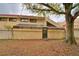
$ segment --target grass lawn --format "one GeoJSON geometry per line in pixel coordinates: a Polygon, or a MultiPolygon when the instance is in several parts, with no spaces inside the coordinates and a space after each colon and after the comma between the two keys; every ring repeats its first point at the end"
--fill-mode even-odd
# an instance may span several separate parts
{"type": "Polygon", "coordinates": [[[22,55],[27,56],[52,56],[65,55],[69,55],[67,56],[74,55],[78,55],[79,57],[79,40],[77,40],[78,45],[76,46],[71,46],[63,42],[65,41],[61,40],[50,40],[46,41],[42,40],[0,40],[0,55],[8,56],[6,55],[11,56],[24,56],[22,55]]]}

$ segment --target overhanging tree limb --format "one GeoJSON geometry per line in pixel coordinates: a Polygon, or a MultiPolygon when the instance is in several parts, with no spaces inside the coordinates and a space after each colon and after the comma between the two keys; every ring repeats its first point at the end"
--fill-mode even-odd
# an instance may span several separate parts
{"type": "Polygon", "coordinates": [[[53,10],[47,9],[45,9],[33,8],[34,10],[43,11],[51,11],[53,10]]]}
{"type": "Polygon", "coordinates": [[[79,3],[75,4],[71,9],[73,9],[78,6],[79,6],[79,3]]]}
{"type": "Polygon", "coordinates": [[[75,13],[74,16],[72,16],[74,20],[79,16],[79,11],[75,13]]]}
{"type": "Polygon", "coordinates": [[[65,14],[65,12],[62,12],[58,11],[49,5],[44,3],[38,3],[45,6],[49,8],[53,11],[57,13],[58,14],[65,14]]]}

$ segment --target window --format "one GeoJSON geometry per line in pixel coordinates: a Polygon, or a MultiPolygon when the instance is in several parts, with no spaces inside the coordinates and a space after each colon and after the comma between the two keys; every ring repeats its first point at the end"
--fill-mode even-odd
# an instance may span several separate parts
{"type": "Polygon", "coordinates": [[[30,19],[31,24],[32,23],[36,23],[37,21],[37,19],[30,19]]]}
{"type": "Polygon", "coordinates": [[[18,21],[17,20],[16,18],[9,18],[9,21],[14,22],[18,21]]]}
{"type": "Polygon", "coordinates": [[[19,21],[24,22],[28,22],[28,19],[26,18],[21,18],[21,20],[19,21]]]}
{"type": "Polygon", "coordinates": [[[0,21],[7,21],[7,18],[3,17],[2,18],[1,16],[0,21]]]}

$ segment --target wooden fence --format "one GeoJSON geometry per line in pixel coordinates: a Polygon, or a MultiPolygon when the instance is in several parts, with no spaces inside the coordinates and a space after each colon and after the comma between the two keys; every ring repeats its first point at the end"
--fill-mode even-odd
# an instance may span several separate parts
{"type": "Polygon", "coordinates": [[[46,33],[45,35],[42,28],[27,28],[25,29],[20,29],[6,30],[0,30],[0,39],[44,39],[45,37],[44,36],[46,35],[48,37],[45,38],[49,39],[61,39],[65,38],[65,33],[64,29],[56,28],[48,28],[47,31],[47,35],[46,33]]]}

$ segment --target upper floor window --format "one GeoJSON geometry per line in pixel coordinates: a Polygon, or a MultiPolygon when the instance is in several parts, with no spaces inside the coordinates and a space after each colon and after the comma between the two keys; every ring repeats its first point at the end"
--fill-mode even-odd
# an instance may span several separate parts
{"type": "Polygon", "coordinates": [[[9,21],[14,22],[18,21],[17,20],[16,18],[9,18],[9,21]]]}
{"type": "Polygon", "coordinates": [[[30,21],[26,18],[21,18],[20,21],[23,22],[27,22],[30,21]]]}
{"type": "Polygon", "coordinates": [[[7,18],[6,17],[2,17],[1,16],[0,21],[7,21],[7,18]]]}
{"type": "Polygon", "coordinates": [[[32,23],[36,23],[37,21],[37,19],[30,19],[31,24],[32,23]]]}

